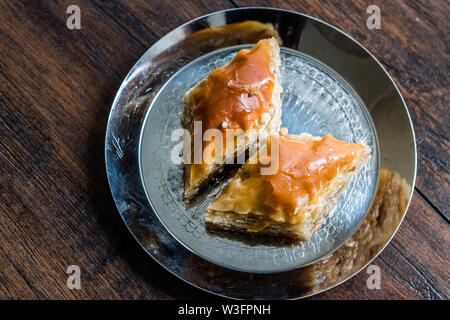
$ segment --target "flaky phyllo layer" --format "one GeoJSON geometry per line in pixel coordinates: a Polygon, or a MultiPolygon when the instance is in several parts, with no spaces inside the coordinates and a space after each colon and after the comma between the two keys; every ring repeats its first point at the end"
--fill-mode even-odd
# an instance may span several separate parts
{"type": "Polygon", "coordinates": [[[201,186],[210,180],[213,175],[222,169],[225,163],[232,163],[234,159],[250,148],[258,146],[258,135],[264,141],[271,134],[279,131],[281,116],[280,86],[279,71],[280,62],[278,42],[272,38],[259,41],[253,48],[240,50],[229,64],[215,70],[206,78],[185,94],[185,109],[182,119],[185,128],[191,133],[191,156],[184,164],[185,172],[185,200],[189,200],[195,196],[201,186]],[[238,137],[242,138],[243,143],[236,143],[237,139],[226,139],[227,131],[239,132],[238,137]],[[198,145],[198,135],[200,139],[200,162],[195,157],[199,152],[193,147],[198,145]],[[217,152],[218,142],[220,146],[222,152],[217,152]]]}
{"type": "Polygon", "coordinates": [[[241,168],[228,186],[214,200],[208,207],[206,221],[211,227],[286,236],[306,240],[314,233],[328,214],[332,210],[339,195],[347,184],[354,178],[361,167],[366,163],[370,156],[370,149],[362,143],[348,143],[340,141],[328,134],[322,138],[303,134],[299,136],[284,134],[280,135],[272,135],[262,153],[257,153],[241,168]],[[273,152],[277,152],[278,157],[274,157],[273,152]]]}

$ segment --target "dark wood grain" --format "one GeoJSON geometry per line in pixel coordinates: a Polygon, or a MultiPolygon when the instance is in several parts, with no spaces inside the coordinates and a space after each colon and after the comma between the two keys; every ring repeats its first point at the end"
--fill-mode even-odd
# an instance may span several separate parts
{"type": "Polygon", "coordinates": [[[416,130],[419,153],[419,166],[416,192],[405,220],[392,242],[374,263],[382,269],[382,290],[368,290],[365,284],[368,275],[364,271],[345,283],[314,298],[321,299],[441,299],[450,297],[448,282],[448,190],[449,179],[448,160],[448,118],[446,94],[448,66],[448,43],[446,26],[448,2],[428,1],[425,5],[415,1],[378,1],[382,11],[382,30],[370,31],[365,28],[367,1],[272,1],[268,2],[228,1],[103,1],[99,0],[65,1],[3,1],[0,5],[0,210],[0,298],[43,299],[135,299],[214,298],[172,276],[146,255],[125,228],[112,201],[105,176],[103,152],[106,122],[111,102],[122,80],[134,63],[155,41],[178,25],[203,14],[240,5],[266,5],[302,11],[334,24],[360,41],[379,58],[399,85],[410,109],[416,130]],[[66,286],[66,267],[72,264],[80,265],[82,274],[82,290],[69,290],[66,286]],[[66,9],[71,3],[81,6],[82,29],[70,31],[66,27],[66,9]]]}

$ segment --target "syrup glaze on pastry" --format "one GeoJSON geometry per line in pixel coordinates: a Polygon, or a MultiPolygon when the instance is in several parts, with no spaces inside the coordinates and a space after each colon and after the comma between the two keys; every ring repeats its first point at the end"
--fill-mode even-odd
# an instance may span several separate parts
{"type": "Polygon", "coordinates": [[[246,130],[254,127],[259,120],[262,114],[269,111],[269,105],[273,92],[275,76],[271,71],[271,55],[272,47],[268,40],[261,40],[251,49],[240,50],[229,64],[214,71],[193,90],[192,97],[194,106],[192,110],[195,121],[202,121],[203,132],[208,129],[236,129],[240,128],[246,130]]]}
{"type": "Polygon", "coordinates": [[[348,143],[335,139],[332,135],[328,134],[319,140],[298,141],[287,136],[280,136],[278,140],[279,142],[279,168],[276,174],[270,175],[261,175],[262,179],[269,182],[273,190],[270,196],[264,202],[275,210],[283,208],[285,212],[293,213],[301,213],[294,210],[298,207],[298,199],[307,199],[310,205],[317,200],[316,194],[323,188],[327,186],[328,182],[338,175],[340,169],[344,168],[354,161],[356,156],[364,147],[358,144],[348,143]]]}

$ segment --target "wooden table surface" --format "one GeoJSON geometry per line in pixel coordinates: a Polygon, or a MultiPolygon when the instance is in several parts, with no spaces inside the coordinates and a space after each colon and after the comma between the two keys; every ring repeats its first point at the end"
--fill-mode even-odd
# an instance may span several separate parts
{"type": "Polygon", "coordinates": [[[345,283],[313,298],[318,299],[448,299],[450,295],[449,280],[449,160],[448,63],[449,59],[448,18],[449,1],[381,0],[376,1],[286,0],[273,1],[227,0],[192,1],[188,0],[162,0],[104,1],[100,0],[24,1],[0,0],[0,299],[168,299],[215,298],[188,285],[170,274],[148,257],[127,231],[115,207],[108,187],[104,165],[104,138],[108,114],[116,91],[130,68],[149,47],[173,28],[194,18],[214,11],[241,6],[269,6],[299,11],[333,24],[359,41],[377,57],[395,80],[404,96],[413,120],[418,146],[418,173],[413,198],[405,219],[394,239],[373,264],[381,268],[381,290],[369,290],[366,286],[367,273],[363,271],[345,283]],[[69,30],[66,26],[67,6],[77,4],[81,10],[81,30],[69,30]],[[381,30],[366,29],[367,7],[376,3],[381,9],[381,30]],[[66,285],[68,265],[78,265],[81,269],[81,290],[69,290],[66,285]]]}

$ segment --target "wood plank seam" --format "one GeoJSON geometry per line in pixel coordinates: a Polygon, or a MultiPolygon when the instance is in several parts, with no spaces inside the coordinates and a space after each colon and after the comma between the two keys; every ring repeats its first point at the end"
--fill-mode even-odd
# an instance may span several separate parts
{"type": "Polygon", "coordinates": [[[422,291],[417,288],[411,282],[406,279],[394,268],[384,259],[380,256],[378,257],[386,266],[393,274],[396,277],[402,281],[407,284],[419,295],[424,299],[428,299],[427,298],[422,292],[422,291]]]}
{"type": "Polygon", "coordinates": [[[236,8],[240,8],[239,7],[233,0],[228,0],[229,3],[236,8]]]}
{"type": "Polygon", "coordinates": [[[416,187],[414,188],[418,196],[428,204],[433,210],[435,212],[449,225],[450,225],[450,221],[449,220],[444,213],[439,210],[423,193],[418,187],[416,187]]]}
{"type": "Polygon", "coordinates": [[[441,293],[434,285],[430,283],[425,274],[422,273],[401,251],[395,244],[391,242],[390,244],[393,249],[409,264],[420,277],[430,289],[432,289],[437,296],[441,299],[445,299],[445,294],[441,293]]]}

